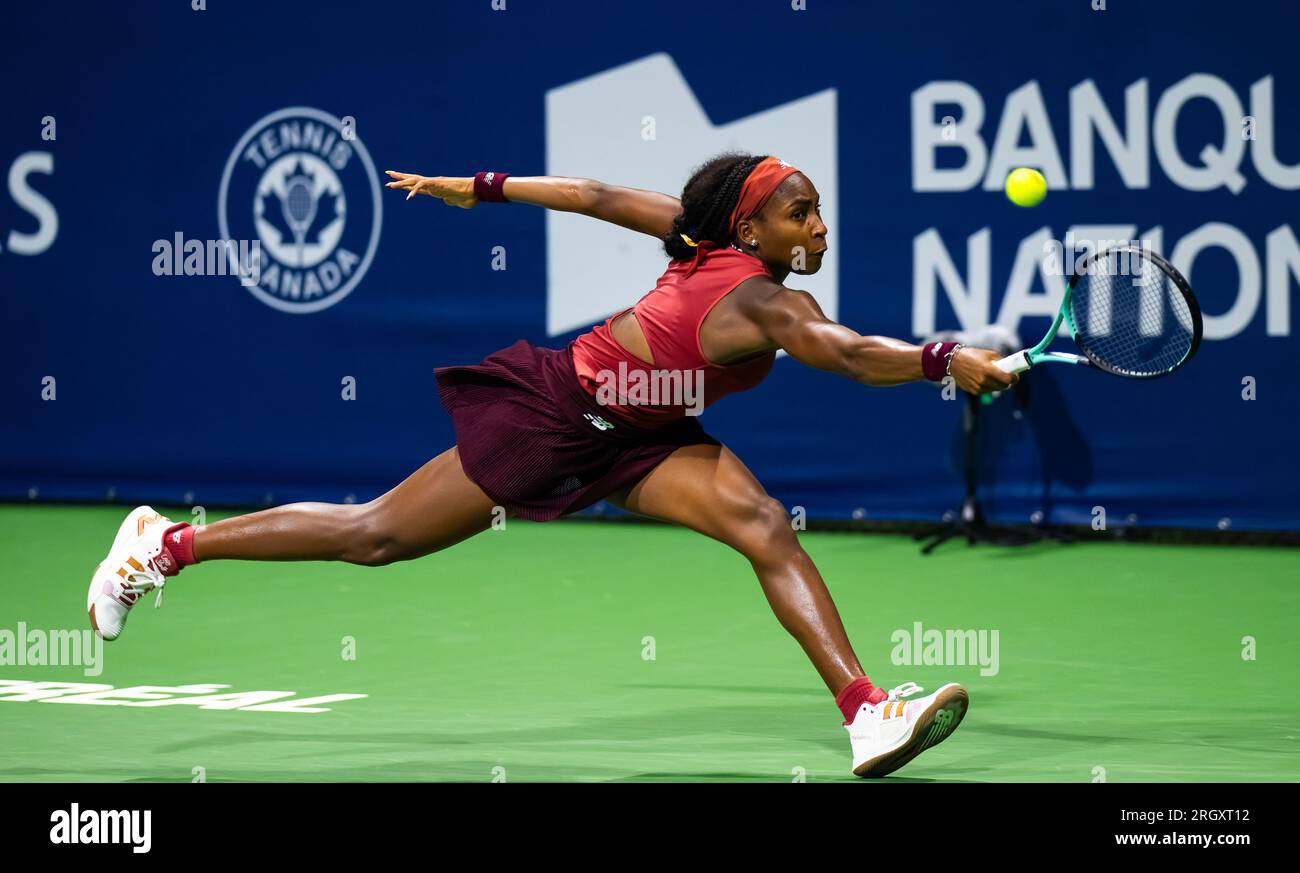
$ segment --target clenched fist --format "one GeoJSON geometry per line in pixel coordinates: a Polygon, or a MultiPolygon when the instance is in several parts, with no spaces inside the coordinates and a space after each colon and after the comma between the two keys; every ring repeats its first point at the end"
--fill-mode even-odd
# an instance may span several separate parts
{"type": "Polygon", "coordinates": [[[962,347],[953,355],[949,371],[962,391],[973,394],[982,394],[1005,389],[1019,381],[1019,374],[1005,373],[994,364],[1003,356],[994,350],[969,347],[962,347]]]}

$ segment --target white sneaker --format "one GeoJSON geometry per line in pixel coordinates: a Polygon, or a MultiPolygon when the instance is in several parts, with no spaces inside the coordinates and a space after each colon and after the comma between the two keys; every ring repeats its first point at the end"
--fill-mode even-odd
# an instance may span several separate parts
{"type": "Polygon", "coordinates": [[[914,700],[901,699],[924,690],[912,681],[889,691],[887,699],[875,705],[863,704],[851,724],[845,725],[851,737],[854,775],[867,778],[884,776],[902,767],[923,751],[940,743],[954,731],[963,718],[969,703],[967,691],[956,683],[946,684],[931,695],[914,700]]]}
{"type": "Polygon", "coordinates": [[[178,571],[173,558],[162,545],[162,534],[175,523],[160,515],[148,506],[139,506],[128,515],[120,527],[107,557],[97,566],[88,589],[87,608],[92,628],[105,640],[114,640],[121,634],[129,611],[141,596],[151,590],[158,589],[155,606],[161,605],[165,580],[164,570],[171,576],[178,571]]]}

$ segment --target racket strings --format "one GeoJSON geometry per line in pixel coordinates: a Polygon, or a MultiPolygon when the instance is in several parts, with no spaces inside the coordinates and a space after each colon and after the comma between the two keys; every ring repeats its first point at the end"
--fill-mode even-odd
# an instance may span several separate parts
{"type": "Polygon", "coordinates": [[[1108,253],[1092,261],[1076,283],[1071,293],[1071,317],[1076,333],[1076,342],[1097,363],[1127,375],[1155,375],[1171,371],[1184,359],[1192,347],[1194,334],[1192,313],[1182,294],[1161,268],[1135,251],[1122,250],[1108,253]]]}

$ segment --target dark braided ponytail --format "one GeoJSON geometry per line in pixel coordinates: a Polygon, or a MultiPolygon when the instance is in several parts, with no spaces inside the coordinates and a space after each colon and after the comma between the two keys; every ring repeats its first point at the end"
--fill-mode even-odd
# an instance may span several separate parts
{"type": "Polygon", "coordinates": [[[730,243],[727,224],[731,213],[737,204],[744,181],[758,164],[768,156],[728,151],[713,158],[698,167],[684,187],[681,197],[682,211],[674,219],[672,228],[663,239],[665,252],[674,260],[688,260],[694,258],[696,249],[685,242],[680,235],[684,233],[697,243],[709,240],[724,246],[730,243]]]}

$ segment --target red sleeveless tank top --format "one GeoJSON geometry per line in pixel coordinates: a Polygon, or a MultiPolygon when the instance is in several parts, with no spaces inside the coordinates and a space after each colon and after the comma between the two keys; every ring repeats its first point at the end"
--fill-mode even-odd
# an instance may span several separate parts
{"type": "Polygon", "coordinates": [[[624,309],[571,342],[577,378],[584,388],[615,414],[643,426],[656,427],[698,412],[725,395],[753,388],[769,373],[776,355],[774,350],[738,364],[720,365],[707,361],[699,341],[699,327],[713,307],[747,278],[769,274],[765,265],[757,258],[729,247],[706,250],[696,261],[672,261],[652,289],[631,308],[646,338],[654,364],[647,364],[622,347],[612,335],[611,321],[629,310],[624,309]]]}

